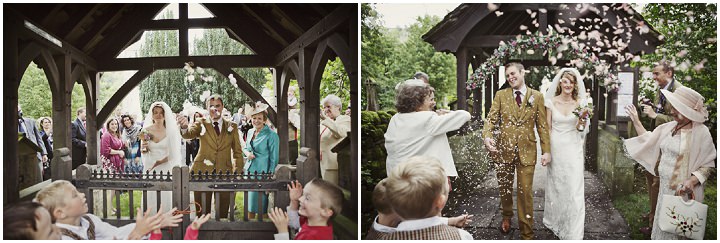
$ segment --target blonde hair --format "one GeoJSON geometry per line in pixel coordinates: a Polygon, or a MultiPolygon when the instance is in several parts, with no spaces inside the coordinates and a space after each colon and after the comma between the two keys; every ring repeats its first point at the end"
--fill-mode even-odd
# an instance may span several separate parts
{"type": "Polygon", "coordinates": [[[322,192],[323,196],[324,197],[320,197],[321,208],[326,209],[330,208],[333,212],[333,215],[329,218],[333,218],[339,214],[342,210],[342,204],[344,196],[342,190],[338,186],[324,180],[320,178],[315,178],[308,183],[318,188],[318,190],[322,192]]]}
{"type": "Polygon", "coordinates": [[[43,205],[49,212],[53,221],[56,220],[54,214],[54,210],[57,208],[66,206],[65,198],[64,194],[66,193],[64,190],[67,186],[74,187],[69,181],[63,180],[56,180],[46,187],[40,190],[35,197],[34,201],[35,201],[43,205]]]}
{"type": "Polygon", "coordinates": [[[391,172],[385,184],[386,188],[386,196],[396,214],[405,220],[427,218],[433,216],[433,205],[435,201],[439,196],[448,194],[449,190],[449,186],[447,183],[447,177],[441,163],[435,158],[424,156],[412,157],[401,163],[391,172]]]}
{"type": "Polygon", "coordinates": [[[385,214],[389,214],[393,212],[392,205],[388,202],[387,197],[387,189],[386,185],[387,181],[387,178],[380,181],[375,187],[372,194],[372,202],[374,206],[379,213],[385,214]]]}

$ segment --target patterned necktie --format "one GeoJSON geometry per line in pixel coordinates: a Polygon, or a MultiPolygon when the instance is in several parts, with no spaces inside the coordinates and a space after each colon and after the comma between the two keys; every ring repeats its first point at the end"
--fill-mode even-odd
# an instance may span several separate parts
{"type": "Polygon", "coordinates": [[[213,122],[214,126],[214,130],[215,130],[217,135],[221,134],[220,133],[220,130],[218,124],[218,122],[213,122]]]}
{"type": "Polygon", "coordinates": [[[516,95],[515,100],[518,106],[518,108],[521,104],[521,93],[520,91],[516,91],[515,93],[516,95]]]}

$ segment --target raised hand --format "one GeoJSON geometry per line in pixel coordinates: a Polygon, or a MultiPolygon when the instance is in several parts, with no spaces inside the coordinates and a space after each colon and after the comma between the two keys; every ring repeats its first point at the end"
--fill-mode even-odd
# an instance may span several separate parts
{"type": "Polygon", "coordinates": [[[638,116],[637,111],[634,105],[630,104],[625,107],[626,115],[627,113],[629,117],[634,123],[638,118],[638,116]]]}
{"type": "Polygon", "coordinates": [[[288,232],[288,226],[289,218],[286,212],[279,208],[275,207],[275,208],[269,210],[269,214],[268,215],[276,227],[278,231],[278,233],[284,233],[288,232]]]}
{"type": "Polygon", "coordinates": [[[199,217],[198,217],[192,222],[191,227],[194,230],[199,230],[202,224],[203,224],[209,220],[211,215],[212,214],[206,214],[199,217]]]}
{"type": "Polygon", "coordinates": [[[149,207],[144,213],[139,206],[136,210],[137,211],[136,218],[136,223],[135,227],[128,237],[130,239],[138,239],[157,229],[160,229],[162,219],[160,214],[151,215],[151,210],[149,207]]]}
{"type": "Polygon", "coordinates": [[[188,121],[186,117],[182,116],[177,116],[176,119],[178,126],[182,129],[187,129],[188,125],[188,121]]]}
{"type": "Polygon", "coordinates": [[[484,141],[485,146],[488,151],[493,152],[498,152],[498,149],[497,151],[495,140],[491,138],[485,138],[484,141]]]}
{"type": "MultiPolygon", "coordinates": [[[[162,221],[161,222],[160,228],[173,227],[177,227],[178,223],[182,222],[182,214],[174,214],[177,210],[176,206],[170,210],[162,214],[161,217],[162,221]]],[[[158,211],[158,213],[162,212],[162,205],[158,211]]]]}
{"type": "Polygon", "coordinates": [[[302,194],[303,189],[301,183],[298,182],[300,181],[295,180],[297,181],[291,181],[289,185],[288,184],[289,196],[291,201],[298,201],[302,194]]]}

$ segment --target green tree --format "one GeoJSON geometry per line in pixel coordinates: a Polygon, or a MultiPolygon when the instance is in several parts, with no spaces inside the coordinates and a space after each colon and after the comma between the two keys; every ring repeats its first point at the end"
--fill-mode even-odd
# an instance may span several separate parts
{"type": "MultiPolygon", "coordinates": [[[[53,96],[50,90],[49,82],[43,70],[36,65],[33,61],[28,66],[21,80],[18,90],[19,93],[18,102],[21,106],[25,117],[36,119],[40,117],[52,117],[52,111],[53,96]]],[[[81,84],[75,82],[71,95],[71,119],[75,119],[76,110],[82,107],[86,107],[85,93],[81,84]]],[[[107,101],[111,96],[119,83],[114,82],[110,82],[106,85],[100,85],[100,92],[99,96],[101,104],[107,101]]]]}
{"type": "Polygon", "coordinates": [[[709,4],[702,3],[662,4],[651,3],[644,7],[642,14],[647,22],[663,35],[665,43],[657,48],[656,52],[642,56],[642,61],[635,64],[648,67],[661,60],[667,60],[675,64],[675,78],[687,86],[699,92],[706,100],[706,104],[710,113],[709,120],[706,124],[710,127],[712,134],[716,140],[717,112],[717,61],[717,5],[713,3],[709,4]],[[702,64],[702,68],[696,68],[702,64]]]}
{"type": "MultiPolygon", "coordinates": [[[[441,20],[439,17],[426,15],[418,18],[416,22],[404,29],[388,29],[380,25],[382,17],[375,11],[373,6],[369,4],[362,4],[361,8],[362,72],[363,82],[369,79],[377,83],[377,92],[381,109],[394,109],[394,88],[398,83],[411,78],[414,73],[418,71],[426,72],[430,77],[430,83],[435,89],[435,99],[441,102],[445,99],[451,102],[455,99],[456,71],[456,64],[455,57],[451,54],[436,52],[430,44],[422,40],[422,36],[441,20]],[[406,41],[401,42],[401,36],[407,34],[406,41]]],[[[366,96],[362,96],[363,108],[367,103],[366,96]]]]}
{"type": "MultiPolygon", "coordinates": [[[[204,107],[204,101],[200,100],[201,94],[206,91],[223,96],[224,105],[229,111],[234,112],[245,103],[250,102],[250,98],[238,88],[233,87],[227,77],[208,67],[204,67],[205,77],[210,77],[212,81],[205,81],[198,79],[194,81],[186,81],[186,73],[182,68],[156,71],[140,84],[141,109],[145,112],[151,103],[158,101],[165,101],[175,113],[182,110],[184,101],[188,100],[197,106],[204,107]]],[[[200,39],[196,40],[193,49],[194,55],[202,56],[217,55],[236,55],[253,54],[251,50],[240,43],[229,38],[224,29],[206,29],[200,39]]],[[[154,31],[148,32],[145,40],[140,49],[140,56],[177,56],[179,48],[178,31],[154,31]]],[[[265,68],[235,68],[234,71],[247,81],[260,92],[262,91],[262,84],[266,82],[269,70],[265,68]]],[[[174,13],[169,11],[167,15],[171,17],[174,13]]]]}
{"type": "Polygon", "coordinates": [[[346,71],[340,58],[336,58],[335,60],[331,60],[327,63],[324,71],[322,77],[320,85],[320,99],[322,99],[328,95],[333,94],[337,96],[342,100],[343,104],[343,111],[347,106],[350,102],[350,82],[349,77],[346,71]]]}

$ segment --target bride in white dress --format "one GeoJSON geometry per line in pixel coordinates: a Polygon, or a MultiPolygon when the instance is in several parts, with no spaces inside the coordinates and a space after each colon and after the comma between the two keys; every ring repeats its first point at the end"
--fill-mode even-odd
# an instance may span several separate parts
{"type": "MultiPolygon", "coordinates": [[[[163,172],[164,175],[171,173],[173,167],[182,165],[181,156],[181,141],[180,132],[170,107],[164,102],[155,102],[150,107],[143,124],[145,129],[151,134],[151,139],[146,142],[143,142],[142,146],[144,151],[141,158],[145,169],[149,170],[150,174],[163,172]],[[165,122],[168,117],[170,122],[165,122]]],[[[161,191],[161,204],[165,211],[172,208],[172,191],[161,191]]],[[[147,198],[148,208],[152,208],[157,212],[157,196],[156,191],[148,191],[147,198]]]]}
{"type": "Polygon", "coordinates": [[[551,154],[554,161],[547,166],[547,184],[545,188],[545,207],[543,224],[561,239],[582,239],[584,234],[585,207],[584,186],[584,156],[585,136],[588,131],[589,121],[581,121],[573,112],[580,104],[586,105],[588,100],[581,75],[576,68],[563,68],[557,74],[545,94],[548,124],[551,130],[550,134],[551,154]]]}

